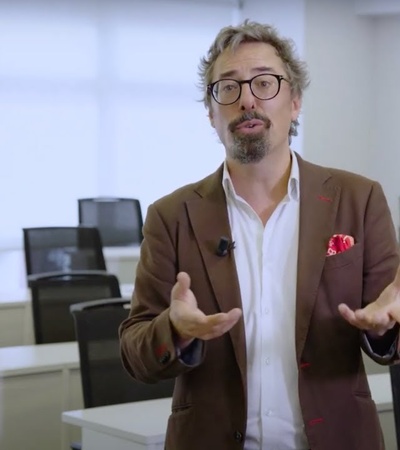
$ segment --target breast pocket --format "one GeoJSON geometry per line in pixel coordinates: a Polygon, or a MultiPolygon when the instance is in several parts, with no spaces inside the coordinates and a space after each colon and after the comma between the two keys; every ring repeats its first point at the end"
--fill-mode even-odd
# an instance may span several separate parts
{"type": "Polygon", "coordinates": [[[335,304],[345,303],[353,309],[361,307],[363,278],[363,246],[360,244],[356,244],[348,250],[332,256],[326,257],[320,284],[320,291],[335,304]]]}
{"type": "Polygon", "coordinates": [[[343,252],[331,256],[327,256],[325,262],[324,269],[327,270],[331,269],[340,268],[349,265],[358,261],[362,256],[363,247],[359,242],[349,249],[343,252]]]}

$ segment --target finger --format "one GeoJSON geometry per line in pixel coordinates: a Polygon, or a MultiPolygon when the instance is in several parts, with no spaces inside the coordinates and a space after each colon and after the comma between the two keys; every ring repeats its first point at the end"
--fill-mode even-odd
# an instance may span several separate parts
{"type": "Polygon", "coordinates": [[[239,308],[234,308],[227,313],[228,319],[230,321],[235,325],[242,315],[242,310],[239,308]]]}
{"type": "Polygon", "coordinates": [[[354,313],[347,305],[342,303],[343,304],[339,304],[338,307],[339,312],[344,319],[351,324],[354,325],[356,324],[355,314],[354,313]]]}
{"type": "Polygon", "coordinates": [[[190,288],[190,281],[191,283],[190,276],[185,272],[180,272],[177,276],[177,281],[174,286],[171,292],[171,298],[174,299],[183,300],[187,292],[190,288]]]}
{"type": "Polygon", "coordinates": [[[396,322],[400,323],[400,304],[397,302],[396,302],[392,304],[389,310],[389,314],[390,318],[396,322]]]}
{"type": "Polygon", "coordinates": [[[236,323],[228,322],[226,323],[217,325],[211,329],[206,333],[202,335],[201,339],[206,340],[213,339],[221,336],[230,330],[235,324],[236,323]]]}
{"type": "Polygon", "coordinates": [[[364,329],[369,328],[368,327],[367,323],[362,320],[361,318],[357,318],[356,314],[357,313],[352,310],[345,304],[339,304],[338,309],[343,318],[354,327],[364,330],[364,329]]]}
{"type": "Polygon", "coordinates": [[[222,313],[216,314],[212,316],[205,316],[201,334],[202,334],[201,338],[206,340],[218,337],[230,330],[238,321],[242,314],[242,312],[239,308],[235,308],[227,313],[222,313]]]}
{"type": "Polygon", "coordinates": [[[203,324],[207,326],[212,326],[212,327],[225,324],[231,321],[234,325],[238,321],[242,314],[241,309],[235,308],[226,313],[219,313],[202,317],[203,324]]]}
{"type": "Polygon", "coordinates": [[[370,313],[365,309],[355,311],[355,316],[361,325],[362,324],[365,329],[374,330],[386,330],[392,327],[393,320],[387,311],[379,310],[373,313],[370,313]]]}
{"type": "Polygon", "coordinates": [[[399,310],[395,310],[390,312],[390,316],[394,322],[400,323],[400,312],[399,310]]]}

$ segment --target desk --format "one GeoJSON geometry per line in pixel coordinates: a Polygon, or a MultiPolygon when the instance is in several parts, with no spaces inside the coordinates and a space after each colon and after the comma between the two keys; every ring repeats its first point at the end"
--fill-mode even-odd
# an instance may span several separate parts
{"type": "Polygon", "coordinates": [[[82,408],[83,404],[80,375],[78,347],[76,342],[63,343],[0,348],[0,448],[6,450],[15,450],[19,449],[28,450],[67,450],[71,441],[81,439],[78,430],[63,426],[58,418],[65,409],[82,408]]]}
{"type": "MultiPolygon", "coordinates": [[[[0,347],[26,345],[30,345],[34,344],[33,320],[32,316],[31,299],[30,289],[26,288],[21,288],[10,292],[4,291],[0,291],[0,347]]],[[[133,284],[121,284],[120,287],[122,297],[130,299],[133,291],[133,284]]]]}
{"type": "MultiPolygon", "coordinates": [[[[164,445],[165,432],[171,406],[171,399],[161,399],[142,402],[131,403],[73,411],[67,411],[62,414],[62,421],[67,424],[78,426],[82,428],[82,442],[84,450],[100,450],[104,449],[123,450],[162,450],[164,445]]],[[[388,450],[395,449],[396,445],[392,406],[392,397],[389,373],[368,375],[372,396],[376,403],[388,450]]]]}
{"type": "Polygon", "coordinates": [[[99,450],[103,449],[124,450],[160,450],[164,449],[165,432],[171,408],[172,399],[168,398],[93,408],[75,411],[62,412],[62,421],[68,424],[82,427],[82,447],[86,450],[99,450]]]}

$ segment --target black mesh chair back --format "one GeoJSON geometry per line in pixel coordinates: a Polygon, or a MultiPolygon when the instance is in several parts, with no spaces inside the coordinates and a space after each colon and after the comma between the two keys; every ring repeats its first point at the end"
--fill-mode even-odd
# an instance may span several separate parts
{"type": "Polygon", "coordinates": [[[119,282],[117,276],[101,271],[78,271],[67,273],[62,272],[37,275],[32,275],[28,278],[31,291],[34,332],[36,344],[76,341],[74,322],[70,313],[70,306],[75,303],[104,298],[110,298],[121,297],[119,282]]]}
{"type": "Polygon", "coordinates": [[[151,384],[146,384],[138,382],[131,377],[124,368],[121,360],[118,329],[122,321],[128,317],[130,302],[127,298],[95,301],[72,305],[70,309],[75,321],[77,339],[79,347],[82,385],[85,408],[168,397],[172,396],[174,385],[174,379],[151,384]]]}
{"type": "Polygon", "coordinates": [[[103,253],[101,238],[98,229],[94,227],[49,227],[23,228],[25,258],[27,275],[49,272],[79,270],[106,270],[106,265],[103,253]]]}
{"type": "Polygon", "coordinates": [[[129,198],[99,197],[95,198],[78,199],[78,205],[79,223],[83,225],[99,227],[102,240],[104,246],[116,246],[139,245],[143,239],[142,231],[143,221],[140,200],[129,198]]]}
{"type": "Polygon", "coordinates": [[[389,366],[389,369],[391,385],[393,404],[393,408],[395,427],[396,434],[397,448],[400,448],[400,363],[398,363],[393,365],[389,366]]]}

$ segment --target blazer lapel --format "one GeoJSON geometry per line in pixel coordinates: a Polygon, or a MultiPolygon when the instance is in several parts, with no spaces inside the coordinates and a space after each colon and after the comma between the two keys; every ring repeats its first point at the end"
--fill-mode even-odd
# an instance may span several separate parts
{"type": "MultiPolygon", "coordinates": [[[[229,252],[227,256],[218,256],[216,252],[221,237],[226,237],[232,240],[225,195],[222,185],[222,166],[220,169],[196,189],[199,198],[187,202],[187,208],[190,222],[201,253],[210,283],[214,292],[217,303],[221,312],[227,312],[235,307],[242,308],[241,297],[234,256],[234,252],[229,252]]],[[[244,323],[242,318],[229,332],[244,383],[246,383],[246,353],[244,323]]]]}
{"type": "Polygon", "coordinates": [[[296,352],[298,363],[300,361],[308,331],[310,321],[326,256],[328,242],[334,231],[335,220],[340,194],[340,187],[327,182],[331,176],[329,170],[306,162],[298,156],[300,176],[300,215],[297,284],[296,325],[296,352]]]}

